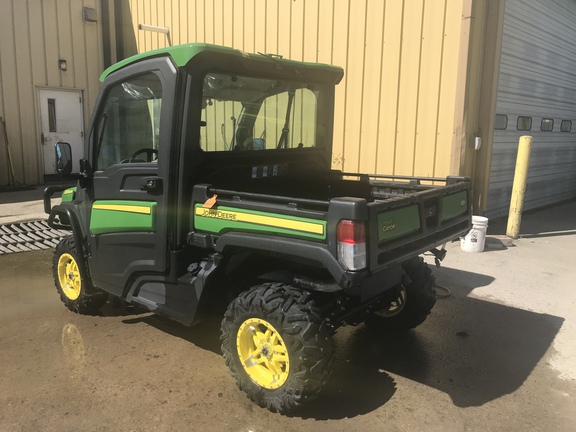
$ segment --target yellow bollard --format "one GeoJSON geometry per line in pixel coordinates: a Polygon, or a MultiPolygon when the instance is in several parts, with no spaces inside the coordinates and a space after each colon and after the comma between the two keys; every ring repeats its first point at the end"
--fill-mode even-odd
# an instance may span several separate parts
{"type": "Polygon", "coordinates": [[[520,226],[525,194],[531,150],[532,140],[532,136],[521,136],[519,142],[515,172],[512,191],[506,235],[514,239],[519,237],[520,226]]]}

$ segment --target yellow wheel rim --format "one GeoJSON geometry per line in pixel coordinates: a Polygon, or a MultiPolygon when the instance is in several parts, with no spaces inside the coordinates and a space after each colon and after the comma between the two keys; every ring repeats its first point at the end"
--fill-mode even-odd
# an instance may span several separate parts
{"type": "Polygon", "coordinates": [[[60,256],[58,263],[58,276],[60,285],[65,296],[71,300],[76,300],[79,296],[81,291],[82,285],[80,273],[78,265],[74,257],[67,253],[65,253],[60,256]]]}
{"type": "Polygon", "coordinates": [[[375,312],[376,315],[387,318],[395,316],[399,314],[403,309],[406,303],[406,291],[404,287],[402,287],[400,292],[395,300],[391,302],[390,306],[386,308],[379,311],[375,312]]]}
{"type": "Polygon", "coordinates": [[[282,338],[275,328],[269,323],[264,320],[256,318],[249,318],[240,327],[237,334],[237,348],[239,357],[243,367],[251,379],[259,386],[268,389],[276,389],[282,386],[288,378],[289,372],[289,358],[286,346],[282,338]]]}

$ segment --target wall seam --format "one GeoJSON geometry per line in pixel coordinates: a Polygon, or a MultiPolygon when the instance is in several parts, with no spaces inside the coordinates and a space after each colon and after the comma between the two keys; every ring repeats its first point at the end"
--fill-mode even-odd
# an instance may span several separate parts
{"type": "Polygon", "coordinates": [[[264,47],[265,53],[268,53],[269,52],[267,42],[268,26],[268,22],[267,18],[268,14],[267,2],[264,2],[264,18],[265,16],[264,23],[264,36],[265,34],[264,41],[264,47]]]}
{"type": "Polygon", "coordinates": [[[317,9],[316,14],[317,12],[316,19],[316,38],[315,57],[315,61],[318,62],[319,60],[319,49],[320,29],[320,0],[318,0],[317,5],[317,9]]]}
{"type": "MultiPolygon", "coordinates": [[[[376,124],[376,136],[377,142],[379,142],[380,134],[380,129],[381,121],[380,121],[382,105],[382,84],[384,67],[380,67],[379,76],[378,107],[377,111],[376,124]]],[[[383,9],[383,19],[381,42],[380,62],[381,66],[384,59],[385,33],[386,29],[386,10],[387,0],[384,0],[383,9]]],[[[376,144],[376,150],[374,166],[374,173],[378,173],[378,162],[380,154],[380,146],[376,144]]]]}
{"type": "MultiPolygon", "coordinates": [[[[440,67],[439,76],[440,78],[438,92],[438,98],[436,111],[439,113],[441,104],[442,96],[442,87],[444,64],[444,52],[446,37],[446,28],[447,2],[449,0],[444,0],[444,10],[442,30],[443,39],[442,41],[440,59],[440,67]]],[[[434,176],[436,173],[436,163],[438,148],[438,134],[440,117],[437,113],[434,140],[434,148],[432,166],[432,175],[434,176]]]]}
{"type": "Polygon", "coordinates": [[[292,33],[293,13],[293,2],[290,2],[289,23],[289,29],[288,33],[289,35],[288,42],[288,46],[289,58],[292,59],[292,33]]]}
{"type": "Polygon", "coordinates": [[[358,158],[357,163],[356,172],[360,172],[360,168],[362,151],[363,121],[365,103],[364,99],[365,93],[366,59],[367,28],[368,12],[368,1],[363,2],[365,6],[364,21],[363,50],[362,59],[362,67],[361,90],[361,94],[362,100],[360,104],[359,122],[358,141],[358,158]]]}
{"type": "Polygon", "coordinates": [[[332,8],[332,19],[331,26],[332,30],[331,34],[330,55],[330,63],[333,64],[334,60],[334,38],[335,24],[334,26],[335,18],[335,6],[333,3],[332,8]]]}
{"type": "Polygon", "coordinates": [[[304,61],[305,55],[305,49],[306,29],[306,8],[304,4],[303,6],[302,17],[303,29],[302,34],[301,53],[301,58],[298,60],[304,61]]]}
{"type": "MultiPolygon", "coordinates": [[[[46,86],[48,85],[48,66],[47,62],[46,53],[45,39],[46,38],[42,37],[42,54],[45,66],[44,77],[43,85],[46,86]]],[[[44,37],[45,33],[45,28],[44,15],[42,12],[41,20],[41,26],[42,28],[41,33],[44,37]]],[[[43,11],[43,5],[42,7],[42,11],[43,11]]]]}
{"type": "MultiPolygon", "coordinates": [[[[344,102],[343,107],[344,107],[342,139],[342,168],[343,170],[346,160],[346,131],[347,127],[346,123],[347,119],[347,113],[348,87],[348,79],[346,79],[344,91],[344,102]]],[[[350,4],[351,0],[348,0],[347,14],[347,21],[346,54],[346,71],[348,71],[349,61],[350,39],[350,4]]]]}
{"type": "MultiPolygon", "coordinates": [[[[424,19],[426,12],[426,0],[424,0],[423,4],[420,27],[419,49],[418,60],[418,71],[417,82],[416,95],[415,118],[415,123],[413,141],[413,151],[412,166],[411,175],[415,175],[416,161],[417,154],[416,153],[417,149],[418,129],[419,114],[420,102],[420,89],[422,69],[422,52],[424,29],[424,19]]],[[[438,110],[437,113],[438,116],[438,110]]]]}
{"type": "Polygon", "coordinates": [[[72,36],[71,39],[71,44],[72,66],[74,70],[74,73],[72,74],[73,84],[73,88],[77,88],[76,72],[75,61],[75,52],[74,48],[75,44],[75,39],[73,36],[73,25],[72,18],[73,20],[72,13],[71,0],[68,0],[68,8],[70,12],[69,14],[69,18],[70,32],[72,36]]]}
{"type": "MultiPolygon", "coordinates": [[[[29,57],[31,84],[33,115],[34,120],[35,136],[38,136],[38,101],[36,91],[36,85],[34,77],[32,55],[32,48],[29,51],[29,57]]],[[[43,160],[40,160],[40,156],[39,147],[36,143],[33,147],[34,151],[35,169],[38,179],[42,178],[43,171],[41,168],[43,160]]],[[[26,15],[27,19],[26,28],[31,47],[32,41],[30,23],[30,6],[28,1],[26,1],[26,15]]]]}
{"type": "Polygon", "coordinates": [[[398,114],[400,98],[400,94],[402,75],[402,59],[404,40],[404,21],[405,7],[405,3],[403,0],[402,5],[402,20],[400,26],[400,35],[401,39],[400,44],[398,59],[399,59],[398,66],[398,83],[396,93],[395,127],[394,134],[394,141],[392,159],[392,174],[396,174],[396,158],[398,138],[398,121],[399,117],[398,114]]]}
{"type": "MultiPolygon", "coordinates": [[[[59,26],[60,28],[59,21],[58,7],[57,0],[54,4],[55,9],[56,27],[56,37],[58,56],[58,62],[60,58],[61,60],[61,50],[60,41],[59,26]]],[[[62,78],[62,72],[58,67],[59,87],[63,87],[62,78]]]]}
{"type": "MultiPolygon", "coordinates": [[[[15,36],[12,42],[14,51],[14,66],[16,82],[15,85],[16,96],[16,100],[18,108],[16,111],[18,114],[18,119],[21,120],[21,109],[22,109],[20,101],[20,83],[18,69],[18,63],[16,59],[17,53],[16,38],[15,36]]],[[[22,168],[22,175],[23,183],[26,184],[26,172],[24,160],[24,152],[22,126],[19,121],[17,126],[19,139],[20,153],[19,157],[20,161],[20,165],[22,168]]],[[[16,26],[14,4],[15,3],[11,2],[11,11],[12,31],[14,35],[16,26]]],[[[14,173],[14,178],[16,182],[16,173],[14,173]]]]}

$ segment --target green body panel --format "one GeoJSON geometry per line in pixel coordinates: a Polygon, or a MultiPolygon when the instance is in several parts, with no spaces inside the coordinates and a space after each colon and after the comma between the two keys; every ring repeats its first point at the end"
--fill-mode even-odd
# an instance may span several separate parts
{"type": "Polygon", "coordinates": [[[441,221],[443,222],[452,219],[465,213],[468,209],[467,192],[465,191],[461,191],[456,193],[443,197],[442,202],[442,208],[441,221]]]}
{"type": "MultiPolygon", "coordinates": [[[[102,81],[111,73],[123,67],[133,63],[147,58],[165,55],[169,55],[177,66],[181,67],[185,65],[195,56],[202,52],[208,51],[228,55],[233,55],[246,58],[262,60],[267,57],[260,54],[251,54],[232,48],[209,44],[201,43],[191,43],[170,47],[162,48],[138,54],[123,60],[111,66],[104,71],[99,79],[102,81]]],[[[274,57],[274,59],[268,59],[268,61],[273,61],[293,67],[303,67],[343,72],[340,67],[318,63],[300,62],[282,59],[278,57],[274,57]]]]}
{"type": "Polygon", "coordinates": [[[417,204],[409,206],[382,212],[378,214],[378,230],[379,242],[383,242],[392,240],[418,231],[420,228],[420,219],[419,210],[417,204]]]}
{"type": "Polygon", "coordinates": [[[138,201],[105,200],[101,201],[95,201],[93,204],[90,221],[90,232],[94,235],[109,233],[124,232],[154,232],[156,219],[156,202],[138,201]]]}
{"type": "Polygon", "coordinates": [[[195,229],[213,233],[220,234],[228,230],[240,230],[262,232],[273,234],[289,235],[311,239],[326,240],[326,221],[271,213],[254,211],[229,207],[220,206],[211,209],[205,208],[200,204],[195,205],[194,223],[195,229]]]}
{"type": "Polygon", "coordinates": [[[62,192],[62,202],[69,202],[73,201],[77,189],[76,187],[72,187],[67,189],[62,192]]]}

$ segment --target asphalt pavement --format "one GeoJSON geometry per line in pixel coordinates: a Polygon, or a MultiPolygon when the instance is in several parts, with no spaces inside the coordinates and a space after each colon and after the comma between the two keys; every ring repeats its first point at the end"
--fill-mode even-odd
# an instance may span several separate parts
{"type": "MultiPolygon", "coordinates": [[[[334,373],[326,388],[311,406],[290,416],[273,414],[252,404],[236,387],[219,353],[218,316],[190,329],[134,308],[107,304],[101,316],[79,316],[68,311],[60,302],[52,281],[51,250],[0,255],[0,431],[266,431],[573,431],[576,420],[576,293],[573,259],[576,251],[576,199],[563,204],[524,214],[520,239],[505,247],[499,239],[505,230],[505,221],[489,221],[489,246],[481,253],[463,253],[458,242],[447,244],[448,254],[441,267],[434,269],[441,296],[426,323],[403,335],[376,335],[363,325],[340,329],[335,336],[337,350],[334,373]]],[[[28,190],[29,202],[0,192],[0,224],[29,220],[42,203],[28,190]]]]}

